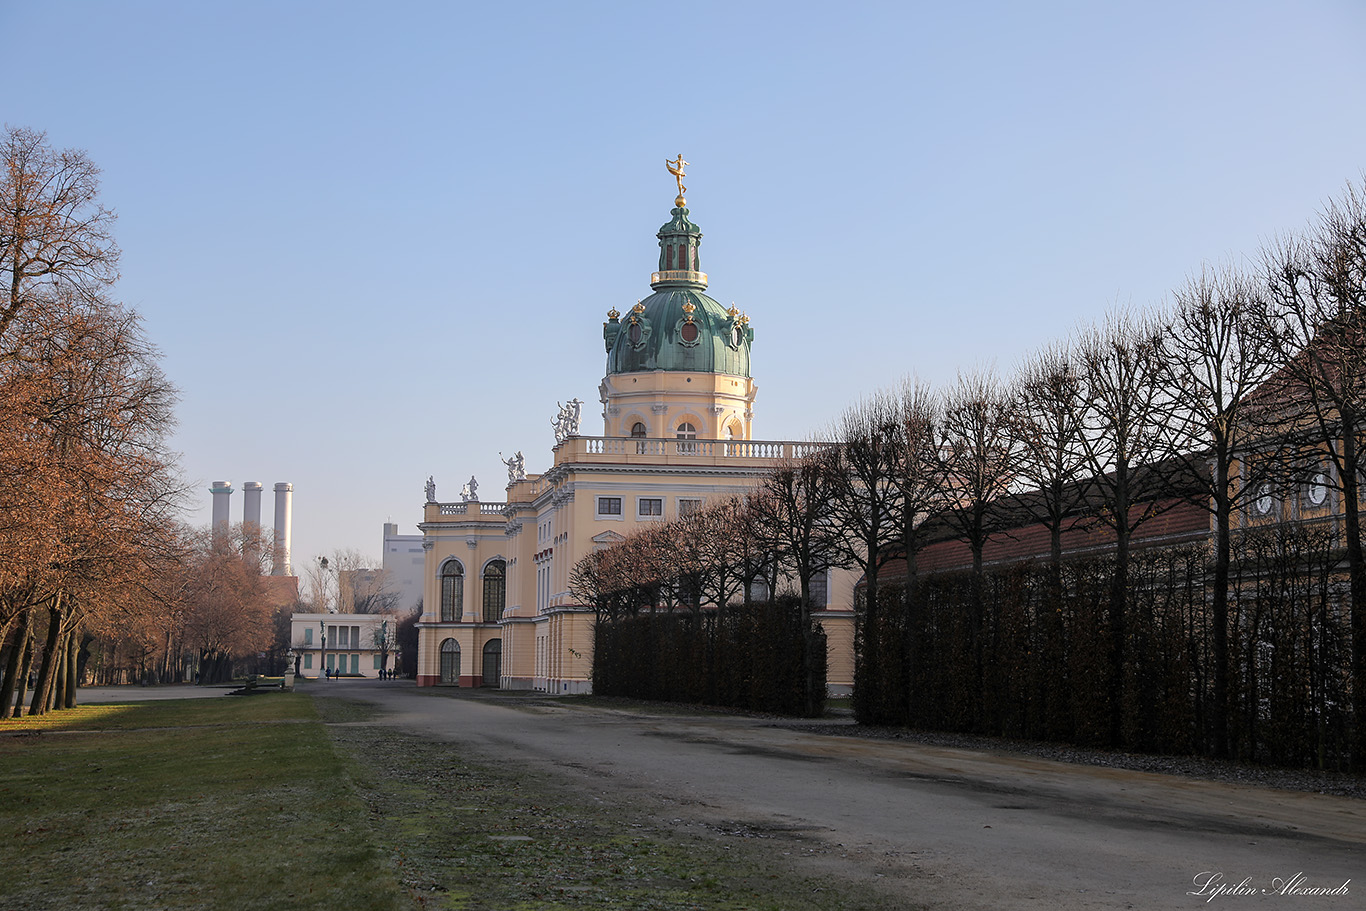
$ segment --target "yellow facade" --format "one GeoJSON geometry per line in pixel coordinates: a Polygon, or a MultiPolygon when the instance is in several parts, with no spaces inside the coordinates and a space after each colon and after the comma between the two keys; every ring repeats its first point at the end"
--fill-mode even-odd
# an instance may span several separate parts
{"type": "MultiPolygon", "coordinates": [[[[594,613],[590,607],[578,604],[569,591],[570,574],[575,563],[593,550],[610,546],[646,523],[676,519],[683,508],[750,491],[758,477],[783,460],[801,457],[810,444],[780,441],[741,441],[573,436],[556,446],[551,470],[509,483],[505,502],[427,503],[421,526],[426,546],[424,612],[420,625],[419,684],[491,685],[559,693],[590,692],[594,613]],[[497,559],[506,563],[506,600],[496,621],[485,619],[482,569],[497,559]],[[461,565],[460,619],[441,620],[443,568],[455,563],[461,565]],[[460,670],[455,679],[441,671],[441,646],[449,638],[459,648],[460,670]],[[499,680],[486,679],[483,669],[485,648],[496,639],[499,644],[499,680]]],[[[817,611],[829,641],[829,682],[832,692],[844,693],[852,683],[853,574],[835,569],[829,574],[827,611],[817,611]]]]}

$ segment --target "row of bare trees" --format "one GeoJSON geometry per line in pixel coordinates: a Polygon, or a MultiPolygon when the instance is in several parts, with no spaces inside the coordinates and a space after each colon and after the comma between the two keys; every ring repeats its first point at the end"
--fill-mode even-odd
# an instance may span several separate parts
{"type": "MultiPolygon", "coordinates": [[[[970,580],[962,594],[968,650],[983,681],[983,555],[988,540],[1001,540],[1030,525],[1048,531],[1047,563],[1055,605],[1064,603],[1064,534],[1087,528],[1110,555],[1108,591],[1101,604],[1104,659],[1096,670],[1110,745],[1126,744],[1127,672],[1139,643],[1129,574],[1136,541],[1149,546],[1162,537],[1152,523],[1177,508],[1201,508],[1211,515],[1207,594],[1210,643],[1207,726],[1196,739],[1198,748],[1228,756],[1231,704],[1230,598],[1250,566],[1235,549],[1235,529],[1248,521],[1254,503],[1285,502],[1277,518],[1296,518],[1306,484],[1333,491],[1330,525],[1345,582],[1342,617],[1350,623],[1352,648],[1341,655],[1356,718],[1366,718],[1363,623],[1366,619],[1359,526],[1362,424],[1366,302],[1366,202],[1351,186],[1309,231],[1271,244],[1252,268],[1204,270],[1175,292],[1173,305],[1160,314],[1119,313],[1030,359],[1011,383],[999,383],[989,371],[967,374],[937,396],[912,382],[897,394],[875,396],[847,412],[836,431],[850,503],[840,514],[853,519],[867,591],[866,629],[878,629],[878,572],[890,554],[907,562],[900,609],[913,623],[920,608],[916,556],[929,544],[948,537],[965,543],[971,555],[970,580]],[[894,519],[876,528],[880,515],[894,519]]],[[[872,721],[902,721],[913,693],[883,686],[855,688],[860,717],[872,721]]],[[[879,648],[893,647],[865,634],[860,640],[860,674],[882,674],[879,648]]],[[[1356,724],[1352,754],[1357,766],[1366,760],[1366,725],[1356,724]]],[[[982,708],[969,699],[970,717],[982,708]]]]}
{"type": "Polygon", "coordinates": [[[120,254],[112,234],[114,215],[99,202],[99,170],[83,151],[52,149],[41,132],[9,127],[0,136],[0,482],[0,716],[74,705],[79,683],[182,678],[223,664],[223,655],[257,649],[270,641],[259,634],[260,568],[252,560],[270,549],[241,539],[240,530],[214,538],[185,529],[177,520],[183,490],[167,440],[174,423],[175,391],[160,369],[138,315],[111,298],[120,254]]]}
{"type": "Polygon", "coordinates": [[[0,174],[0,631],[6,644],[0,672],[0,708],[19,710],[32,677],[31,713],[73,703],[82,638],[96,625],[116,623],[119,615],[136,610],[161,572],[166,555],[176,553],[174,513],[178,486],[166,440],[175,396],[135,315],[108,297],[117,276],[118,249],[110,231],[114,216],[98,202],[98,168],[81,152],[51,150],[41,132],[9,128],[0,138],[4,167],[0,174]]]}
{"type": "Polygon", "coordinates": [[[1207,559],[1180,564],[1199,568],[1195,650],[1185,681],[1192,710],[1190,749],[1227,757],[1235,718],[1240,755],[1275,754],[1245,737],[1259,691],[1246,686],[1251,592],[1258,592],[1260,617],[1272,615],[1245,527],[1276,521],[1316,522],[1327,536],[1329,571],[1320,612],[1323,639],[1348,643],[1316,672],[1344,683],[1317,687],[1322,699],[1350,697],[1351,762],[1366,763],[1366,677],[1366,577],[1360,541],[1360,491],[1366,430],[1366,198],[1351,185],[1307,231],[1272,242],[1249,267],[1206,268],[1188,280],[1160,313],[1118,312],[1033,356],[1006,382],[988,370],[965,373],[942,391],[913,380],[848,408],[829,432],[829,444],[801,462],[779,468],[714,536],[687,545],[687,522],[642,533],[580,565],[584,591],[607,610],[728,603],[723,577],[790,579],[808,604],[807,582],[816,568],[847,565],[862,576],[856,635],[855,710],[863,723],[904,723],[916,716],[913,660],[935,660],[907,639],[929,628],[924,557],[960,548],[967,577],[953,596],[968,668],[953,725],[968,730],[989,726],[988,681],[1006,659],[990,647],[1001,614],[988,603],[988,550],[1005,542],[1041,539],[1033,554],[1046,580],[1042,629],[1063,635],[1046,620],[1077,604],[1068,560],[1078,549],[1101,559],[1106,584],[1098,591],[1087,573],[1093,656],[1085,685],[1099,697],[1089,707],[1101,720],[1088,739],[1113,746],[1132,746],[1153,701],[1134,697],[1152,642],[1151,605],[1134,594],[1151,588],[1132,579],[1135,552],[1162,544],[1175,515],[1208,514],[1207,559]],[[882,592],[894,567],[895,594],[882,592]],[[686,580],[712,578],[708,591],[686,580]]]}

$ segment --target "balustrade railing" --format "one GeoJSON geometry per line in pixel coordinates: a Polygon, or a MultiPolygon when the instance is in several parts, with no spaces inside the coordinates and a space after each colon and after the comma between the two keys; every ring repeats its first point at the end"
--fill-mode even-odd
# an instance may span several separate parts
{"type": "Polygon", "coordinates": [[[708,276],[704,272],[688,270],[666,270],[652,273],[651,284],[669,281],[682,281],[699,283],[705,286],[708,282],[708,276]]]}
{"type": "Polygon", "coordinates": [[[630,456],[634,455],[655,456],[676,455],[730,459],[767,459],[802,458],[828,447],[828,443],[793,441],[749,441],[642,438],[593,437],[577,436],[565,441],[570,444],[581,443],[583,453],[587,455],[630,456]]]}
{"type": "Polygon", "coordinates": [[[473,501],[456,503],[443,503],[439,504],[440,515],[465,515],[471,513],[470,506],[477,506],[477,514],[500,514],[506,509],[507,503],[488,503],[473,501]]]}
{"type": "MultiPolygon", "coordinates": [[[[571,463],[581,459],[596,461],[632,460],[637,457],[652,457],[665,460],[676,457],[694,460],[705,464],[704,460],[768,461],[805,458],[834,444],[804,441],[716,440],[575,436],[565,439],[557,448],[557,464],[571,463]]],[[[438,504],[440,516],[458,516],[474,514],[486,516],[504,514],[508,506],[506,502],[488,503],[470,501],[438,504]]],[[[531,502],[555,485],[541,476],[523,482],[515,487],[518,502],[531,502]]]]}

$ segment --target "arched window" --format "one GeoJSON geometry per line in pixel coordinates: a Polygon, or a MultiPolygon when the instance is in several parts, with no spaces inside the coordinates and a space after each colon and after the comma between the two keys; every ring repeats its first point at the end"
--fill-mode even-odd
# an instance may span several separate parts
{"type": "Polygon", "coordinates": [[[645,438],[647,434],[646,426],[641,422],[637,421],[632,425],[630,433],[632,438],[645,438]]]}
{"type": "Polygon", "coordinates": [[[500,687],[501,681],[501,639],[493,639],[486,643],[483,649],[482,682],[484,686],[496,688],[500,687]]]}
{"type": "Polygon", "coordinates": [[[495,623],[499,621],[505,605],[506,579],[506,571],[505,562],[501,560],[494,560],[485,566],[483,584],[483,621],[489,623],[495,623]]]}
{"type": "Polygon", "coordinates": [[[459,622],[462,616],[463,606],[463,568],[457,560],[450,560],[443,566],[441,577],[441,622],[459,622]]]}
{"type": "Polygon", "coordinates": [[[440,678],[442,683],[449,684],[458,684],[460,673],[460,650],[459,645],[454,639],[448,638],[441,643],[440,650],[440,678]]]}

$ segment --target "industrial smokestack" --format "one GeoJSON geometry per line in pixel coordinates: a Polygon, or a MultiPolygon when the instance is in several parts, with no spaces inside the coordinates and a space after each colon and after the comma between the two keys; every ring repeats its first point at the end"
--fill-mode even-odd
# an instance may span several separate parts
{"type": "Polygon", "coordinates": [[[248,481],[243,483],[242,488],[244,504],[243,513],[243,523],[249,526],[254,526],[254,530],[259,532],[261,525],[261,500],[263,485],[256,481],[248,481]]]}
{"type": "Polygon", "coordinates": [[[212,497],[212,519],[211,528],[214,535],[226,533],[230,524],[230,499],[233,489],[230,481],[222,480],[212,482],[210,489],[212,497]]]}
{"type": "Polygon", "coordinates": [[[274,484],[275,498],[275,513],[274,528],[275,540],[272,575],[281,576],[293,576],[290,564],[292,492],[292,484],[284,482],[274,484]]]}
{"type": "Polygon", "coordinates": [[[261,507],[262,483],[255,481],[247,481],[242,484],[243,500],[243,539],[244,554],[250,557],[253,563],[257,562],[261,555],[261,507]]]}

